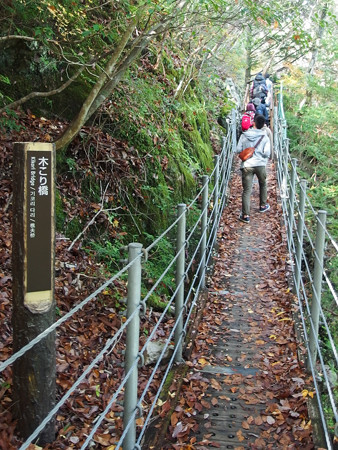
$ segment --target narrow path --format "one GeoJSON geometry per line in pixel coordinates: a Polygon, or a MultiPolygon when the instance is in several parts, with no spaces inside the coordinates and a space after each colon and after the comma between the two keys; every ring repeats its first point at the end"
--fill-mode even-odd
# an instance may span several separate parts
{"type": "Polygon", "coordinates": [[[184,380],[167,436],[170,443],[162,448],[207,449],[211,448],[232,449],[291,449],[300,448],[313,449],[311,424],[308,418],[306,402],[311,392],[311,382],[297,356],[303,352],[295,337],[293,316],[297,308],[287,283],[288,267],[288,255],[282,239],[281,224],[281,211],[276,199],[276,185],[273,166],[270,164],[268,182],[269,201],[271,210],[263,214],[258,212],[258,183],[254,184],[252,199],[250,225],[239,222],[238,217],[241,207],[241,181],[238,167],[233,176],[230,201],[224,212],[218,235],[219,248],[213,274],[208,281],[208,301],[198,328],[191,360],[187,362],[191,368],[184,380]]]}

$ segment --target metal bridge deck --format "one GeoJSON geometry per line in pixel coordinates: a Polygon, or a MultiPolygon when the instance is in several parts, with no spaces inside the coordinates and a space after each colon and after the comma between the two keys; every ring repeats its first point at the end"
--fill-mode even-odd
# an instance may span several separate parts
{"type": "Polygon", "coordinates": [[[202,358],[195,357],[189,376],[203,378],[205,382],[203,409],[193,417],[197,423],[194,446],[186,447],[201,450],[210,448],[237,449],[314,448],[310,433],[296,437],[299,420],[292,425],[293,416],[301,415],[301,411],[292,411],[292,393],[295,385],[291,378],[304,370],[297,358],[297,346],[291,317],[287,317],[282,311],[290,313],[290,294],[286,277],[287,269],[287,253],[281,238],[281,232],[277,232],[270,220],[273,214],[278,215],[276,196],[271,167],[269,181],[271,212],[260,214],[257,210],[258,184],[254,185],[251,225],[243,224],[236,219],[240,210],[240,195],[233,198],[223,214],[230,216],[223,231],[221,225],[218,236],[219,250],[213,274],[208,281],[208,301],[195,339],[201,346],[202,358]],[[282,267],[281,276],[276,278],[269,275],[282,267]],[[209,329],[203,321],[210,321],[211,316],[216,321],[209,329]],[[229,238],[236,241],[229,251],[229,238]],[[293,370],[287,362],[295,358],[293,370]],[[285,328],[279,326],[285,323],[285,328]]]}

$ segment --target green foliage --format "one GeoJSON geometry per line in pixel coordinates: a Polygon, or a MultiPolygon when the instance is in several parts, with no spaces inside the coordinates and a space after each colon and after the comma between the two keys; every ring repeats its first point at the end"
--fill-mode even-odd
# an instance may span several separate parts
{"type": "Polygon", "coordinates": [[[223,117],[227,117],[231,112],[232,109],[236,107],[236,106],[233,100],[229,97],[229,93],[226,91],[225,90],[223,101],[223,105],[220,111],[220,115],[223,117]]]}
{"type": "MultiPolygon", "coordinates": [[[[317,208],[325,208],[328,212],[328,228],[337,238],[338,234],[338,224],[335,218],[337,209],[338,189],[338,175],[336,165],[338,146],[336,137],[338,133],[338,111],[336,106],[338,101],[337,87],[331,79],[327,84],[323,85],[323,80],[311,78],[307,81],[305,77],[301,79],[298,85],[291,76],[290,80],[286,80],[285,99],[285,108],[288,125],[288,136],[291,141],[290,147],[294,156],[298,158],[302,173],[309,181],[309,195],[313,204],[317,208]],[[307,91],[311,93],[311,102],[299,110],[299,105],[307,91]],[[289,91],[288,85],[290,85],[290,96],[289,91]]],[[[300,74],[297,70],[298,81],[300,74]]]]}
{"type": "Polygon", "coordinates": [[[57,231],[61,231],[63,230],[66,217],[63,207],[62,199],[59,191],[57,190],[56,189],[55,200],[55,209],[56,225],[56,229],[57,231]]]}
{"type": "MultiPolygon", "coordinates": [[[[316,77],[308,77],[299,70],[292,68],[291,75],[284,80],[284,104],[288,126],[288,134],[292,155],[298,158],[298,163],[300,176],[308,180],[308,195],[312,204],[316,210],[323,209],[328,212],[327,221],[327,228],[336,241],[338,234],[337,208],[338,190],[337,157],[338,146],[337,142],[338,122],[338,113],[337,108],[338,96],[337,83],[331,78],[326,76],[316,77]],[[299,107],[306,98],[305,106],[299,107]]],[[[338,321],[335,312],[336,304],[327,286],[323,284],[324,288],[322,292],[322,306],[330,332],[336,348],[338,344],[338,321]]],[[[325,267],[326,272],[334,288],[337,289],[338,283],[338,259],[329,239],[327,239],[325,267]]],[[[337,377],[337,373],[332,356],[333,350],[325,328],[321,326],[319,332],[322,352],[326,366],[330,369],[333,377],[337,377]]],[[[328,394],[324,390],[321,397],[328,426],[332,432],[334,428],[333,415],[328,394]]],[[[307,224],[314,241],[315,225],[314,221],[307,224]]],[[[338,388],[337,381],[333,387],[333,392],[336,402],[338,401],[338,388]]]]}
{"type": "MultiPolygon", "coordinates": [[[[168,266],[168,262],[174,257],[175,251],[173,243],[167,238],[163,238],[151,252],[147,261],[142,264],[143,269],[142,282],[142,296],[144,297],[168,266]]],[[[112,240],[107,238],[102,238],[99,240],[91,240],[88,244],[88,252],[95,255],[95,259],[99,264],[103,264],[108,273],[115,273],[121,266],[120,259],[126,257],[126,252],[120,252],[124,244],[122,239],[116,239],[112,240]]],[[[157,310],[163,310],[167,304],[166,299],[173,293],[175,276],[175,265],[173,265],[163,278],[158,286],[148,299],[147,305],[157,310]]],[[[144,232],[141,241],[144,240],[144,247],[155,240],[155,237],[144,232]]],[[[123,279],[126,277],[126,273],[121,278],[123,279]]]]}
{"type": "Polygon", "coordinates": [[[91,240],[88,244],[88,250],[91,254],[94,250],[95,258],[98,263],[103,264],[109,273],[113,273],[117,271],[120,267],[120,259],[126,256],[121,254],[120,250],[123,244],[120,240],[111,240],[106,237],[96,240],[91,240]]]}
{"type": "Polygon", "coordinates": [[[167,90],[170,82],[162,77],[146,71],[136,78],[132,70],[128,78],[114,93],[109,107],[106,109],[109,119],[104,119],[106,131],[121,140],[128,142],[128,146],[135,149],[143,161],[142,172],[138,171],[135,175],[140,184],[137,196],[133,195],[135,191],[135,178],[131,184],[127,182],[125,186],[132,209],[139,211],[134,217],[139,230],[155,234],[168,226],[168,213],[176,204],[192,197],[195,193],[197,177],[213,167],[209,122],[202,95],[198,91],[198,87],[187,89],[184,98],[179,100],[169,97],[167,90]]]}
{"type": "Polygon", "coordinates": [[[89,201],[95,202],[99,202],[101,197],[101,189],[98,181],[94,175],[90,173],[87,172],[82,178],[81,187],[83,194],[89,201]]]}
{"type": "MultiPolygon", "coordinates": [[[[16,112],[9,109],[7,109],[5,113],[0,117],[0,130],[1,130],[5,132],[16,131],[20,131],[22,128],[22,126],[18,124],[16,119],[18,117],[16,112]]],[[[1,92],[0,94],[0,100],[1,98],[1,92]]]]}
{"type": "Polygon", "coordinates": [[[166,307],[167,306],[167,302],[163,300],[163,298],[159,295],[155,294],[151,294],[147,301],[147,305],[148,307],[153,309],[156,311],[163,311],[166,307]]]}
{"type": "MultiPolygon", "coordinates": [[[[144,279],[147,280],[147,287],[152,286],[160,276],[168,267],[169,263],[173,258],[175,254],[175,243],[166,236],[159,241],[155,248],[152,249],[147,262],[143,264],[144,274],[144,279]]],[[[157,296],[168,295],[173,292],[173,287],[175,279],[175,265],[172,265],[155,291],[157,296]]],[[[150,243],[154,241],[156,237],[144,232],[144,238],[146,239],[144,244],[145,248],[149,242],[150,243]]]]}
{"type": "MultiPolygon", "coordinates": [[[[63,228],[66,234],[71,240],[75,239],[78,234],[82,231],[84,225],[81,222],[78,217],[73,217],[73,218],[65,223],[63,228]]],[[[61,218],[57,217],[57,223],[60,223],[61,218]]]]}
{"type": "Polygon", "coordinates": [[[0,82],[10,85],[11,83],[9,78],[8,77],[1,74],[0,75],[0,82]]]}

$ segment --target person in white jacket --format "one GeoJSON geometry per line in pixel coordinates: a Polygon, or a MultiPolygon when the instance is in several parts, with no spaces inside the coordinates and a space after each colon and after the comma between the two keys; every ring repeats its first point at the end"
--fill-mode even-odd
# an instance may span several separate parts
{"type": "Polygon", "coordinates": [[[247,147],[252,147],[263,137],[257,146],[252,157],[242,162],[241,166],[243,191],[242,196],[242,211],[238,219],[245,223],[250,223],[250,211],[252,184],[254,175],[258,177],[260,196],[260,204],[259,211],[263,213],[269,210],[270,206],[267,202],[266,165],[270,156],[271,151],[270,144],[270,140],[263,129],[265,122],[264,116],[260,115],[256,115],[254,121],[254,126],[246,132],[242,134],[238,142],[236,152],[238,154],[247,147]]]}
{"type": "Polygon", "coordinates": [[[271,75],[267,74],[265,76],[266,85],[268,90],[267,97],[265,101],[267,107],[271,109],[272,103],[273,88],[273,84],[271,80],[270,81],[270,76],[271,75]]]}

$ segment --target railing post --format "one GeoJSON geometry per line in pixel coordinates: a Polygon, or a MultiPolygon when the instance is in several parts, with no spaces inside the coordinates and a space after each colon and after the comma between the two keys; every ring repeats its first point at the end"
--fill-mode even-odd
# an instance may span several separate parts
{"type": "Polygon", "coordinates": [[[206,254],[207,232],[208,201],[208,181],[209,179],[207,175],[203,175],[202,178],[202,184],[203,188],[202,193],[202,203],[201,207],[202,211],[201,224],[201,235],[200,258],[200,277],[201,281],[200,286],[202,290],[205,286],[205,276],[206,254]]]}
{"type": "Polygon", "coordinates": [[[274,151],[275,159],[279,160],[278,159],[279,154],[280,150],[279,148],[278,129],[278,107],[276,106],[274,107],[273,126],[273,135],[274,151]]]}
{"type": "MultiPolygon", "coordinates": [[[[134,364],[134,366],[125,385],[123,420],[125,430],[131,418],[135,411],[137,404],[138,368],[135,362],[138,358],[139,346],[140,316],[137,312],[127,326],[126,339],[125,366],[125,373],[127,374],[134,364]]],[[[135,260],[128,270],[128,284],[127,307],[127,318],[131,317],[140,304],[141,292],[141,255],[142,244],[138,243],[131,243],[128,247],[128,262],[135,260]]],[[[133,450],[136,442],[136,419],[135,417],[133,423],[129,428],[123,442],[123,450],[133,450]]]]}
{"type": "Polygon", "coordinates": [[[222,136],[221,143],[222,141],[221,146],[221,154],[225,149],[226,141],[226,137],[224,136],[222,136]]]}
{"type": "Polygon", "coordinates": [[[291,172],[290,185],[289,194],[288,215],[289,219],[288,228],[288,240],[289,248],[292,249],[292,245],[291,245],[293,233],[294,204],[295,198],[296,177],[297,173],[297,160],[298,159],[294,158],[291,161],[291,172]]]}
{"type": "Polygon", "coordinates": [[[295,259],[295,276],[294,293],[298,293],[300,285],[301,271],[302,254],[303,242],[303,238],[305,222],[305,202],[307,185],[307,181],[304,179],[300,182],[299,205],[298,217],[297,230],[297,237],[295,259]]]}
{"type": "Polygon", "coordinates": [[[214,174],[214,185],[213,206],[213,236],[211,244],[213,246],[216,240],[217,234],[218,215],[219,197],[219,162],[220,158],[217,154],[214,158],[215,171],[214,174]]]}
{"type": "Polygon", "coordinates": [[[287,187],[288,179],[288,165],[289,143],[289,139],[284,139],[286,140],[282,140],[281,153],[281,157],[280,161],[282,165],[281,187],[281,198],[284,199],[288,198],[288,191],[287,187]]]}
{"type": "Polygon", "coordinates": [[[232,109],[231,114],[231,121],[232,139],[232,152],[235,153],[237,144],[237,131],[236,114],[236,110],[234,109],[232,109]]]}
{"type": "Polygon", "coordinates": [[[223,143],[223,144],[220,162],[220,189],[222,200],[225,193],[224,194],[225,189],[226,167],[226,142],[223,143]]]}
{"type": "Polygon", "coordinates": [[[177,291],[175,299],[175,318],[177,323],[175,331],[174,339],[176,352],[175,357],[175,362],[182,362],[182,349],[183,343],[181,339],[183,327],[183,317],[181,313],[183,309],[184,301],[184,288],[185,266],[185,249],[184,251],[186,235],[186,204],[179,204],[177,208],[177,212],[179,219],[177,227],[177,253],[180,253],[177,259],[176,268],[176,285],[177,291]]]}
{"type": "Polygon", "coordinates": [[[282,139],[284,140],[288,139],[287,136],[287,123],[285,119],[283,117],[281,124],[282,122],[282,139]]]}
{"type": "Polygon", "coordinates": [[[327,212],[323,210],[318,211],[316,235],[315,248],[315,256],[313,280],[311,308],[311,314],[312,324],[309,335],[309,356],[307,366],[308,370],[311,370],[310,358],[312,362],[312,366],[315,366],[317,354],[317,347],[320,311],[323,270],[324,250],[325,238],[326,216],[327,212]]]}

